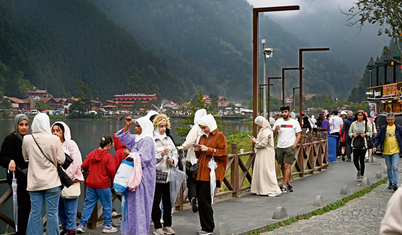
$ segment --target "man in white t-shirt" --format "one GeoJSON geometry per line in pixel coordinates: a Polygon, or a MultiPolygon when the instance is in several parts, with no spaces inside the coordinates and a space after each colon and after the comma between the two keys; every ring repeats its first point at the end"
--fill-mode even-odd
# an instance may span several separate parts
{"type": "Polygon", "coordinates": [[[329,121],[330,125],[330,130],[329,134],[332,135],[339,137],[337,138],[336,153],[338,158],[341,158],[340,141],[340,137],[339,132],[341,127],[343,123],[343,119],[342,118],[338,116],[338,111],[336,110],[333,111],[333,116],[331,117],[329,121]]]}
{"type": "Polygon", "coordinates": [[[291,170],[291,166],[295,159],[295,149],[297,145],[301,138],[301,129],[300,125],[298,121],[290,118],[289,106],[281,106],[282,119],[278,119],[275,123],[273,128],[275,137],[276,135],[278,140],[277,144],[276,151],[278,162],[282,171],[283,177],[283,183],[281,187],[282,193],[286,193],[288,191],[293,192],[293,187],[290,183],[291,170]]]}

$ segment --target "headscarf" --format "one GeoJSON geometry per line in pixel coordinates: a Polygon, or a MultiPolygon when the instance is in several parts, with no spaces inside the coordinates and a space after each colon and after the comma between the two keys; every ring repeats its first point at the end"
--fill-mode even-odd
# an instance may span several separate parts
{"type": "Polygon", "coordinates": [[[154,130],[152,122],[151,122],[147,116],[145,116],[135,120],[141,127],[142,128],[142,132],[141,134],[136,136],[136,141],[139,141],[145,137],[148,136],[152,138],[153,138],[153,130],[154,130]]]}
{"type": "Polygon", "coordinates": [[[50,120],[47,114],[43,113],[39,113],[41,114],[37,114],[33,120],[32,127],[32,132],[34,133],[46,131],[48,134],[51,134],[50,121],[50,120]]]}
{"type": "Polygon", "coordinates": [[[167,121],[164,119],[162,119],[155,128],[154,131],[154,138],[155,140],[158,139],[162,140],[163,139],[166,137],[166,131],[163,135],[161,134],[160,133],[159,128],[159,124],[164,121],[167,121]]]}
{"type": "Polygon", "coordinates": [[[29,120],[28,117],[24,114],[17,114],[15,117],[14,122],[14,126],[15,130],[14,134],[21,140],[23,140],[23,135],[21,135],[18,129],[18,126],[21,121],[26,120],[27,120],[29,124],[29,120]]]}
{"type": "MultiPolygon", "coordinates": [[[[153,110],[149,111],[145,117],[147,117],[149,120],[152,116],[156,115],[159,115],[159,113],[155,111],[151,111],[153,110]]],[[[152,123],[152,120],[151,121],[152,123]]]]}
{"type": "Polygon", "coordinates": [[[262,128],[264,128],[271,125],[269,123],[265,118],[261,116],[257,116],[254,121],[254,123],[260,126],[262,126],[262,128]]]}
{"type": "MultiPolygon", "coordinates": [[[[207,126],[208,126],[209,129],[211,133],[212,132],[216,129],[217,129],[217,124],[213,116],[214,115],[208,114],[210,115],[206,115],[200,118],[199,122],[198,120],[198,125],[207,126]]],[[[209,133],[203,133],[206,135],[209,133]]]]}
{"type": "Polygon", "coordinates": [[[194,117],[194,125],[198,125],[198,123],[201,117],[205,116],[206,114],[207,116],[207,111],[204,109],[199,109],[201,110],[197,110],[194,117]]]}

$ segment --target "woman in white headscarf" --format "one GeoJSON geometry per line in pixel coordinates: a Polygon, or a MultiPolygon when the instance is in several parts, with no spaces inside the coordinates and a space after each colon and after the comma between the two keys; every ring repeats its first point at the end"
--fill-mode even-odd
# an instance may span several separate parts
{"type": "Polygon", "coordinates": [[[46,234],[59,234],[58,210],[61,187],[61,183],[57,169],[57,164],[63,164],[65,160],[65,156],[63,148],[59,138],[51,133],[49,117],[46,114],[42,113],[35,116],[32,125],[32,135],[26,135],[23,140],[22,151],[25,160],[29,161],[27,178],[28,178],[27,192],[29,190],[31,201],[31,211],[29,217],[27,235],[34,234],[43,234],[43,229],[42,214],[43,202],[46,199],[46,207],[47,221],[46,234]]]}
{"type": "Polygon", "coordinates": [[[126,124],[124,128],[117,132],[116,137],[132,152],[138,152],[141,158],[142,174],[142,179],[139,186],[134,191],[126,190],[127,216],[128,219],[126,224],[124,223],[121,224],[121,234],[125,235],[140,234],[149,234],[151,214],[153,204],[153,200],[155,191],[156,173],[155,142],[154,144],[153,133],[154,130],[153,125],[147,116],[140,118],[135,121],[135,129],[137,133],[136,135],[130,134],[129,129],[132,123],[132,117],[131,115],[126,118],[126,124]]]}
{"type": "Polygon", "coordinates": [[[211,192],[211,177],[210,179],[211,168],[207,165],[213,157],[218,167],[215,170],[216,188],[220,188],[223,178],[225,174],[228,156],[228,152],[226,139],[223,133],[218,130],[216,122],[212,115],[207,115],[200,118],[198,125],[203,133],[203,134],[200,138],[198,145],[194,147],[195,153],[198,160],[197,162],[199,166],[198,173],[196,177],[196,191],[197,191],[199,215],[201,227],[201,231],[197,232],[197,235],[206,234],[212,234],[215,227],[213,215],[212,202],[212,197],[215,192],[211,192]]]}
{"type": "Polygon", "coordinates": [[[197,159],[194,151],[193,144],[198,143],[199,140],[202,134],[202,132],[198,124],[201,117],[207,115],[207,111],[204,109],[199,109],[195,114],[194,121],[194,125],[186,137],[185,142],[176,149],[181,150],[188,150],[186,158],[187,164],[188,166],[186,170],[187,177],[188,197],[190,201],[193,212],[197,212],[198,208],[196,202],[196,181],[189,169],[193,165],[197,163],[197,159]]]}
{"type": "Polygon", "coordinates": [[[260,195],[275,197],[281,194],[281,191],[277,183],[275,165],[275,160],[274,137],[269,123],[263,116],[257,116],[254,122],[260,128],[261,128],[256,138],[251,138],[251,140],[254,144],[254,149],[256,154],[254,166],[253,170],[253,174],[251,186],[251,192],[260,195]]]}

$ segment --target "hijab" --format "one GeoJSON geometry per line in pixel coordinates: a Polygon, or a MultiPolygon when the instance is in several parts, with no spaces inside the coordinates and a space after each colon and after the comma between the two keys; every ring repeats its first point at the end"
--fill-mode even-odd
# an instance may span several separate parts
{"type": "Polygon", "coordinates": [[[154,130],[152,122],[149,119],[149,117],[145,116],[135,120],[141,127],[142,128],[142,132],[141,134],[136,136],[136,141],[140,141],[141,140],[145,137],[148,136],[152,138],[153,138],[153,132],[154,130]]]}
{"type": "Polygon", "coordinates": [[[260,126],[262,126],[262,128],[264,128],[270,126],[269,122],[263,117],[261,116],[257,116],[254,121],[254,123],[260,126]]]}
{"type": "Polygon", "coordinates": [[[201,110],[197,110],[194,117],[194,125],[198,125],[198,123],[201,117],[205,116],[206,114],[207,116],[207,111],[204,109],[199,109],[201,110]]]}
{"type": "Polygon", "coordinates": [[[151,111],[153,110],[149,111],[145,117],[148,117],[146,118],[151,119],[151,117],[154,116],[152,119],[151,121],[150,119],[151,123],[153,120],[153,118],[156,116],[154,115],[159,115],[159,113],[155,111],[151,111]]]}
{"type": "MultiPolygon", "coordinates": [[[[159,128],[159,124],[163,122],[163,121],[167,121],[166,119],[162,119],[155,128],[154,131],[154,138],[155,140],[158,139],[162,140],[163,139],[167,136],[166,134],[166,130],[165,132],[162,136],[162,134],[160,134],[159,128]]],[[[167,128],[166,129],[167,131],[167,128]]]]}
{"type": "MultiPolygon", "coordinates": [[[[213,116],[214,115],[208,114],[210,115],[206,115],[200,118],[199,122],[198,120],[198,125],[207,126],[209,127],[210,133],[212,132],[217,129],[217,124],[213,116]]],[[[207,133],[203,132],[204,135],[208,135],[209,133],[207,133]]]]}
{"type": "Polygon", "coordinates": [[[15,118],[13,124],[14,122],[14,127],[15,129],[14,134],[21,140],[23,140],[23,135],[21,135],[18,129],[18,126],[21,121],[26,120],[27,120],[29,124],[29,120],[28,117],[24,114],[17,114],[15,118]]]}
{"type": "Polygon", "coordinates": [[[51,134],[50,121],[50,120],[47,114],[43,113],[39,113],[41,114],[37,114],[33,120],[32,127],[32,132],[34,133],[46,131],[48,134],[51,134]]]}

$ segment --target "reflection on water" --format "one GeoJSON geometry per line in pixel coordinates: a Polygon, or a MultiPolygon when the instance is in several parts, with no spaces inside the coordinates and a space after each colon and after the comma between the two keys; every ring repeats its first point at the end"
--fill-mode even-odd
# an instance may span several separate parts
{"type": "MultiPolygon", "coordinates": [[[[79,146],[83,159],[83,161],[91,151],[99,147],[99,140],[104,135],[112,135],[125,126],[124,121],[98,121],[76,120],[63,120],[70,128],[72,138],[79,146]]],[[[0,141],[2,142],[6,136],[10,134],[14,129],[12,120],[2,120],[0,123],[0,141]]],[[[235,129],[242,133],[252,129],[251,125],[244,121],[234,120],[228,129],[235,129]]],[[[180,119],[172,118],[171,123],[172,128],[171,133],[177,143],[183,143],[183,138],[178,137],[175,127],[182,123],[180,119]]],[[[5,214],[12,219],[12,200],[9,199],[5,205],[1,208],[0,212],[5,214]]],[[[7,183],[0,185],[0,196],[4,194],[9,187],[7,183]]],[[[6,169],[0,167],[0,179],[6,179],[6,169]]],[[[2,221],[0,221],[0,233],[5,233],[7,225],[2,221]]],[[[84,199],[81,195],[79,202],[78,210],[82,211],[84,199]]],[[[120,207],[120,201],[115,199],[114,207],[119,213],[120,207]]],[[[135,134],[134,125],[129,130],[135,134]]],[[[111,148],[109,153],[114,154],[114,148],[111,148]]],[[[9,227],[7,233],[13,230],[9,227]]],[[[51,123],[55,122],[53,119],[51,123]]],[[[249,122],[251,124],[251,118],[249,122]]]]}

